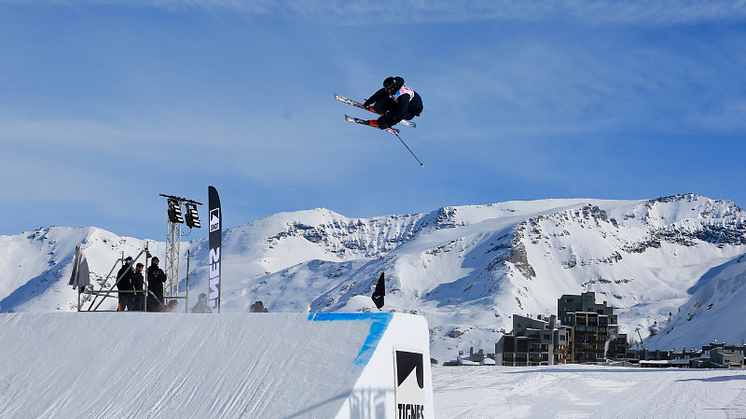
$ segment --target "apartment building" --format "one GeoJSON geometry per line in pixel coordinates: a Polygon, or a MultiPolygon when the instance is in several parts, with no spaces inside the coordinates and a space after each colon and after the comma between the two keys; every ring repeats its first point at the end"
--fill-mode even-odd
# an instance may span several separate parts
{"type": "Polygon", "coordinates": [[[511,366],[530,366],[564,364],[567,360],[569,336],[569,329],[558,324],[555,316],[545,317],[539,316],[535,319],[518,315],[513,315],[513,329],[510,334],[505,334],[495,345],[495,357],[496,365],[511,366]]]}
{"type": "Polygon", "coordinates": [[[570,328],[570,333],[568,349],[568,362],[578,363],[589,362],[596,362],[600,359],[622,359],[626,357],[626,341],[627,335],[618,333],[617,315],[613,313],[613,308],[608,306],[606,300],[601,304],[595,303],[595,292],[587,292],[580,295],[563,295],[558,301],[558,317],[562,324],[570,328]]]}

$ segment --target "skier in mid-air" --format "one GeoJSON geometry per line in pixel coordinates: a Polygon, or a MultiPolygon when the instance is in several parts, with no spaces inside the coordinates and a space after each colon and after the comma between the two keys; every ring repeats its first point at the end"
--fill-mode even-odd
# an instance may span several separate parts
{"type": "Polygon", "coordinates": [[[383,83],[383,87],[363,103],[358,102],[335,93],[335,99],[346,104],[380,115],[379,119],[368,120],[345,115],[345,121],[378,128],[389,132],[395,135],[409,151],[421,166],[424,166],[399,135],[399,129],[392,127],[398,123],[412,128],[416,127],[416,123],[410,121],[416,116],[420,116],[423,109],[422,99],[415,91],[404,85],[404,78],[398,77],[387,77],[383,83]]]}
{"type": "Polygon", "coordinates": [[[404,85],[404,78],[397,76],[386,78],[383,82],[383,88],[379,90],[363,103],[365,107],[373,106],[374,111],[382,115],[376,120],[370,121],[370,125],[378,128],[384,130],[393,126],[403,120],[409,121],[416,116],[420,116],[423,109],[422,99],[419,94],[410,88],[404,85]]]}

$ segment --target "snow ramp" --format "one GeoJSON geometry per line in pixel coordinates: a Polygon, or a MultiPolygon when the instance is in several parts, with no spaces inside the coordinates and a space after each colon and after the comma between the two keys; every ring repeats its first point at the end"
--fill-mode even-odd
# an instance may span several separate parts
{"type": "Polygon", "coordinates": [[[434,417],[427,320],[420,316],[388,313],[222,314],[126,313],[13,313],[0,315],[0,416],[18,418],[84,417],[89,418],[340,418],[378,418],[405,419],[434,417]]]}

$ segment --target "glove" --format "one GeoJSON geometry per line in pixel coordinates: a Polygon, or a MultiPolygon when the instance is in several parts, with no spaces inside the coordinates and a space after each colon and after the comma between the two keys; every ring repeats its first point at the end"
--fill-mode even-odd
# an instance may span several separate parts
{"type": "Polygon", "coordinates": [[[376,102],[374,102],[369,99],[367,99],[364,103],[363,105],[367,108],[367,107],[371,106],[371,105],[376,102]]]}

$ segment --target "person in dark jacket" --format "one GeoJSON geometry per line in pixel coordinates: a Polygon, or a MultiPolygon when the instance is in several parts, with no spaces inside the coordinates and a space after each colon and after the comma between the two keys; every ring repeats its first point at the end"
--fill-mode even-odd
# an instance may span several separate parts
{"type": "Polygon", "coordinates": [[[416,116],[420,116],[423,109],[422,99],[419,94],[404,84],[404,78],[398,77],[387,77],[383,83],[383,88],[374,93],[370,98],[365,101],[364,106],[368,107],[372,105],[374,111],[382,115],[377,121],[371,121],[371,125],[383,129],[390,128],[402,120],[411,120],[416,116]]]}
{"type": "Polygon", "coordinates": [[[144,286],[144,282],[143,271],[144,265],[141,263],[137,263],[135,272],[133,276],[133,289],[135,290],[134,297],[134,307],[132,311],[143,311],[145,301],[144,286]]]}
{"type": "Polygon", "coordinates": [[[128,257],[124,260],[124,264],[117,274],[117,279],[116,286],[119,291],[118,296],[119,302],[118,311],[133,310],[134,304],[134,295],[131,291],[133,290],[133,280],[134,272],[132,268],[132,265],[134,261],[132,257],[128,257]]]}
{"type": "Polygon", "coordinates": [[[207,299],[207,294],[203,293],[202,292],[199,296],[199,302],[189,311],[192,313],[212,313],[212,311],[208,304],[207,299]]]}
{"type": "Polygon", "coordinates": [[[164,284],[166,280],[166,274],[159,266],[159,257],[153,257],[151,264],[147,271],[148,277],[148,284],[149,292],[147,298],[147,311],[152,312],[159,312],[165,310],[164,295],[164,284]]]}

